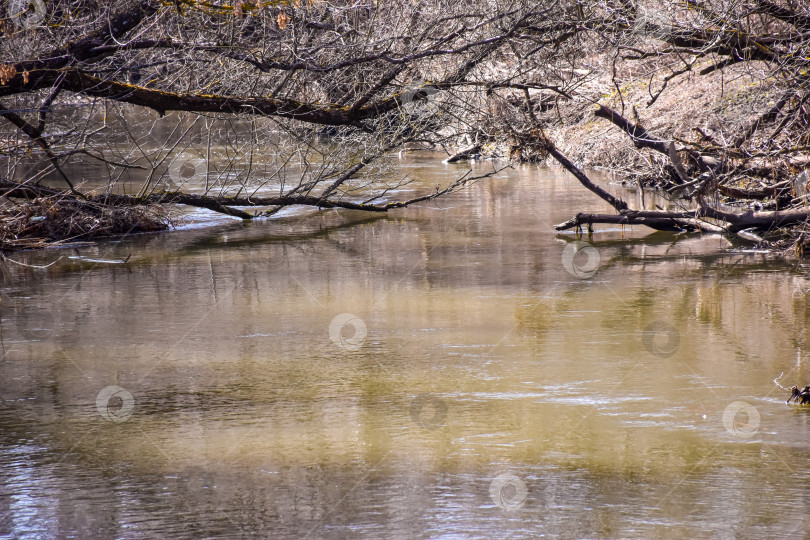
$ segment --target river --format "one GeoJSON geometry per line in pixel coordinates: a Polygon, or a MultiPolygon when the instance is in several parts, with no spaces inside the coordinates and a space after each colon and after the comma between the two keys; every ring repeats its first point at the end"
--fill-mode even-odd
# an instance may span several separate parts
{"type": "MultiPolygon", "coordinates": [[[[532,538],[806,538],[810,529],[810,411],[791,408],[778,385],[810,384],[810,282],[808,266],[732,244],[718,236],[655,234],[644,228],[600,228],[593,236],[555,233],[552,226],[580,211],[605,209],[603,204],[560,170],[525,165],[439,200],[384,215],[305,210],[250,224],[232,220],[79,247],[13,254],[3,266],[0,306],[3,358],[0,364],[0,538],[532,538]]],[[[462,170],[426,153],[403,158],[400,168],[427,187],[462,170]]],[[[632,198],[637,195],[611,183],[611,189],[632,198]]]]}

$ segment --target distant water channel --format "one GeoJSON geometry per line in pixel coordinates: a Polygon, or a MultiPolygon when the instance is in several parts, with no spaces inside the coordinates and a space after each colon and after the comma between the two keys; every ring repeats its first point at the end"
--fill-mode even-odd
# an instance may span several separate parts
{"type": "MultiPolygon", "coordinates": [[[[781,385],[810,384],[810,278],[807,267],[735,245],[720,237],[655,234],[644,228],[598,228],[593,237],[554,233],[553,226],[580,211],[606,209],[569,176],[557,170],[526,166],[421,206],[379,215],[337,211],[306,211],[252,224],[234,221],[83,247],[14,254],[13,261],[48,267],[41,270],[4,262],[0,292],[0,538],[629,538],[806,538],[810,531],[810,412],[789,407],[773,379],[782,373],[781,385]]],[[[464,169],[427,154],[404,158],[400,166],[426,189],[464,169]]]]}

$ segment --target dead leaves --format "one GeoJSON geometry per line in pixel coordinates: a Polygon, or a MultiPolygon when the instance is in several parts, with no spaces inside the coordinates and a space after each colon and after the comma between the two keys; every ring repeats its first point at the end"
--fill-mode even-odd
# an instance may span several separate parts
{"type": "Polygon", "coordinates": [[[6,85],[10,80],[16,76],[17,72],[16,68],[13,65],[3,64],[0,67],[0,85],[6,85]]]}
{"type": "Polygon", "coordinates": [[[234,16],[241,19],[244,15],[244,7],[251,7],[250,3],[239,1],[235,1],[233,7],[234,16]]]}
{"type": "MultiPolygon", "coordinates": [[[[0,64],[0,86],[4,86],[17,75],[17,71],[14,65],[7,64],[0,64]]],[[[28,84],[29,80],[30,72],[26,70],[22,72],[23,84],[28,84]]]]}
{"type": "MultiPolygon", "coordinates": [[[[232,6],[233,14],[236,19],[242,19],[246,16],[252,14],[257,15],[263,10],[263,6],[261,2],[248,0],[235,0],[232,6]]],[[[276,22],[279,29],[283,31],[287,28],[291,20],[290,16],[283,11],[279,11],[276,17],[276,22]]],[[[285,0],[279,3],[295,9],[301,8],[302,0],[285,0]]],[[[313,1],[309,0],[306,3],[307,8],[312,5],[313,1]]]]}

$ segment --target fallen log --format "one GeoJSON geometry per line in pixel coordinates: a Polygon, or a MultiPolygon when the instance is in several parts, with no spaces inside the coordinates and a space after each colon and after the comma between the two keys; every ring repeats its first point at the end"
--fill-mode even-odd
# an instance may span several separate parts
{"type": "MultiPolygon", "coordinates": [[[[608,120],[629,135],[637,148],[649,148],[667,155],[681,183],[689,183],[689,178],[685,168],[677,152],[674,142],[660,140],[652,136],[641,125],[631,122],[615,111],[603,105],[599,105],[594,115],[608,120]]],[[[687,151],[690,157],[704,169],[708,168],[708,164],[703,162],[699,154],[687,151]]]]}
{"type": "Polygon", "coordinates": [[[634,211],[627,211],[617,215],[607,214],[578,213],[575,217],[565,222],[555,225],[555,230],[565,230],[577,227],[588,226],[599,223],[604,224],[635,225],[643,225],[659,231],[688,232],[698,231],[716,233],[726,232],[724,229],[710,223],[701,221],[692,217],[687,217],[680,214],[666,212],[650,213],[655,215],[641,215],[645,213],[634,211]]]}
{"type": "MultiPolygon", "coordinates": [[[[682,186],[696,183],[690,180],[683,162],[673,141],[669,141],[658,139],[645,130],[641,125],[631,122],[615,111],[604,105],[599,105],[594,115],[608,120],[628,134],[637,148],[649,148],[667,156],[682,186]]],[[[751,176],[770,177],[775,171],[773,164],[766,160],[747,159],[745,167],[739,166],[734,170],[728,154],[735,154],[734,150],[723,147],[715,147],[698,150],[687,148],[683,149],[691,165],[704,173],[710,172],[716,174],[734,172],[738,173],[743,172],[751,176]]],[[[717,185],[722,194],[739,198],[763,199],[774,196],[774,192],[778,189],[777,185],[758,191],[751,192],[752,196],[747,198],[744,191],[721,185],[717,185]]],[[[794,167],[809,166],[810,162],[801,157],[788,159],[787,163],[794,167]]],[[[743,158],[744,154],[738,152],[737,159],[743,158]]],[[[669,189],[676,190],[680,186],[676,185],[669,189]]],[[[686,141],[680,141],[686,144],[693,144],[686,141]]]]}
{"type": "Polygon", "coordinates": [[[679,212],[661,211],[644,211],[626,210],[617,215],[580,213],[573,218],[555,226],[555,230],[564,230],[580,226],[600,223],[630,225],[645,225],[658,230],[700,230],[705,232],[726,233],[736,234],[750,229],[764,231],[810,221],[810,208],[795,210],[752,212],[737,214],[722,211],[709,207],[688,211],[679,212]],[[710,219],[719,223],[708,222],[704,219],[710,219]]]}
{"type": "Polygon", "coordinates": [[[461,150],[447,158],[443,162],[448,164],[457,162],[471,157],[480,153],[482,148],[482,145],[472,145],[461,150]]]}
{"type": "Polygon", "coordinates": [[[635,124],[626,119],[619,113],[604,105],[599,105],[594,114],[595,116],[606,119],[621,129],[630,136],[635,146],[639,148],[647,148],[655,150],[661,153],[669,155],[669,142],[660,140],[649,134],[641,125],[635,124]]]}
{"type": "Polygon", "coordinates": [[[251,220],[254,216],[232,206],[252,207],[306,205],[321,208],[339,208],[380,212],[399,207],[406,203],[390,203],[379,205],[358,203],[350,201],[325,199],[315,196],[242,197],[210,196],[173,192],[154,193],[139,197],[128,195],[107,193],[98,195],[86,194],[81,200],[71,193],[41,186],[27,185],[0,179],[0,196],[13,197],[31,200],[44,197],[60,196],[65,199],[89,205],[121,206],[142,206],[154,204],[180,204],[209,209],[220,213],[251,220]]]}

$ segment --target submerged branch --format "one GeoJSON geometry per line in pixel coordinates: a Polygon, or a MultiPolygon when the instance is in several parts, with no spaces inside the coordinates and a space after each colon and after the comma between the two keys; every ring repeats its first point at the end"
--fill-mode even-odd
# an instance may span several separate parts
{"type": "Polygon", "coordinates": [[[557,231],[595,223],[632,224],[646,225],[657,230],[679,231],[701,230],[705,232],[736,233],[750,229],[764,231],[806,222],[810,219],[810,208],[795,210],[756,212],[737,214],[730,213],[711,208],[703,208],[693,211],[674,212],[666,211],[642,211],[626,210],[617,215],[580,213],[572,219],[554,226],[557,231]],[[698,220],[702,218],[707,218],[719,222],[719,226],[698,220]]]}
{"type": "MultiPolygon", "coordinates": [[[[578,213],[574,218],[554,226],[556,230],[565,230],[577,227],[588,226],[598,223],[628,225],[644,225],[656,230],[677,232],[684,231],[706,230],[696,220],[679,216],[670,215],[662,211],[660,216],[649,216],[639,215],[635,212],[628,212],[617,215],[605,214],[578,213]]],[[[715,229],[709,232],[717,232],[715,229]]]]}

